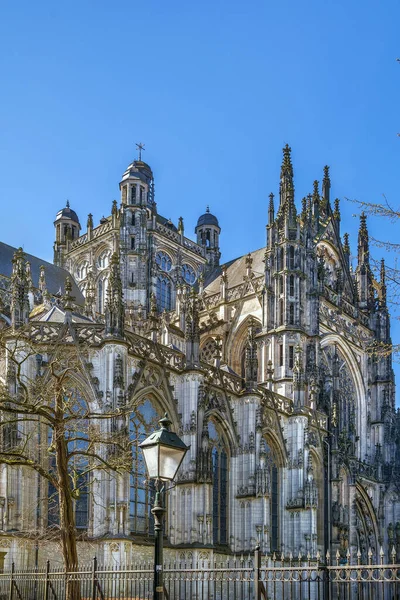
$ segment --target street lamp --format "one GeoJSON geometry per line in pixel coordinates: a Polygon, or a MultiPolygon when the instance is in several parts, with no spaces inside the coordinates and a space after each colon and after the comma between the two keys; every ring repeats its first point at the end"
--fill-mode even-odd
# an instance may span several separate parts
{"type": "Polygon", "coordinates": [[[162,493],[164,488],[160,488],[160,482],[173,481],[178,470],[189,447],[185,445],[176,433],[169,431],[170,421],[166,412],[165,416],[159,421],[160,429],[154,432],[140,444],[143,454],[149,478],[155,480],[155,485],[156,491],[154,505],[151,512],[154,516],[155,524],[154,528],[155,536],[154,575],[154,585],[153,600],[163,600],[163,521],[165,510],[162,504],[162,493]]]}

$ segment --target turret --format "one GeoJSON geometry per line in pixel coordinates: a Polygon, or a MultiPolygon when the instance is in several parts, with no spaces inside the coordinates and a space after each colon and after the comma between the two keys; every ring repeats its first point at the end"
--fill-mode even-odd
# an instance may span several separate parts
{"type": "Polygon", "coordinates": [[[29,291],[29,282],[27,278],[25,256],[21,247],[15,253],[12,262],[13,265],[12,270],[10,292],[11,290],[11,322],[13,327],[19,327],[24,324],[28,323],[30,310],[28,293],[29,291]]]}
{"type": "Polygon", "coordinates": [[[212,270],[219,265],[219,260],[221,255],[219,247],[219,236],[221,232],[221,229],[219,225],[218,220],[210,211],[208,205],[205,213],[199,217],[195,230],[197,237],[197,243],[204,248],[207,259],[207,269],[212,270]]]}
{"type": "Polygon", "coordinates": [[[125,206],[134,206],[147,207],[153,210],[156,208],[154,197],[154,177],[150,166],[141,160],[141,150],[139,156],[139,160],[135,160],[128,166],[123,175],[119,185],[121,193],[121,204],[125,206]]]}
{"type": "Polygon", "coordinates": [[[79,237],[81,228],[78,217],[75,211],[70,208],[69,202],[67,199],[66,206],[57,213],[54,223],[55,231],[54,256],[54,264],[63,268],[65,259],[65,255],[71,242],[79,237]]]}

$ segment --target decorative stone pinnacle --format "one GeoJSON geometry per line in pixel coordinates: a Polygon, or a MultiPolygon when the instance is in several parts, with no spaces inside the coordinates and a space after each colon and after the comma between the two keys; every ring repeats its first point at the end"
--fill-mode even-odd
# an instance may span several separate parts
{"type": "Polygon", "coordinates": [[[336,198],[334,202],[334,212],[333,214],[335,219],[340,220],[341,217],[340,212],[340,202],[338,198],[336,198]]]}
{"type": "Polygon", "coordinates": [[[314,202],[320,201],[319,200],[319,182],[318,180],[314,180],[313,187],[313,198],[314,202]]]}
{"type": "Polygon", "coordinates": [[[93,216],[90,212],[88,215],[87,224],[87,228],[90,229],[88,228],[93,228],[93,216]]]}
{"type": "Polygon", "coordinates": [[[285,174],[287,174],[292,177],[293,177],[293,169],[291,159],[291,148],[287,143],[283,149],[283,159],[281,171],[281,176],[285,174]]]}
{"type": "Polygon", "coordinates": [[[349,234],[348,233],[344,233],[344,237],[343,235],[344,241],[343,246],[343,250],[346,254],[350,254],[349,238],[349,234]]]}

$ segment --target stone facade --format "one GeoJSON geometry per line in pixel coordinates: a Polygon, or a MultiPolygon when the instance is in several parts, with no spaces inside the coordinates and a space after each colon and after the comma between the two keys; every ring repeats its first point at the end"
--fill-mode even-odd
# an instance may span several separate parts
{"type": "MultiPolygon", "coordinates": [[[[77,339],[89,349],[87,381],[73,383],[99,411],[118,406],[131,407],[130,433],[140,439],[155,426],[159,417],[167,410],[175,429],[190,448],[179,473],[176,486],[167,493],[166,548],[171,557],[209,558],[214,553],[249,553],[258,543],[264,553],[336,553],[378,551],[380,545],[400,547],[399,448],[400,421],[395,409],[394,380],[390,354],[375,350],[390,347],[390,320],[387,306],[384,263],[377,281],[370,264],[366,218],[361,216],[356,270],[352,271],[348,235],[341,239],[339,200],[331,204],[329,170],[325,166],[321,190],[318,181],[298,212],[294,199],[294,179],[290,148],[284,147],[277,210],[272,193],[269,202],[266,246],[225,264],[220,264],[220,228],[217,218],[207,210],[198,220],[195,242],[184,236],[183,218],[175,225],[157,213],[152,170],[144,161],[133,161],[124,173],[120,185],[120,203],[113,201],[111,213],[95,228],[90,214],[83,236],[77,214],[68,206],[58,213],[55,222],[54,264],[70,273],[83,295],[73,302],[69,289],[61,296],[46,290],[46,268],[33,282],[22,251],[16,252],[11,277],[2,274],[2,323],[15,329],[28,325],[31,336],[42,350],[43,361],[53,343],[72,344],[77,339]]],[[[101,561],[130,562],[151,557],[151,490],[144,482],[143,464],[134,445],[132,475],[101,475],[93,482],[85,504],[77,505],[82,561],[96,554],[101,561]]],[[[29,567],[57,553],[44,539],[57,535],[48,518],[48,488],[35,474],[2,465],[0,469],[1,546],[7,560],[29,567]]],[[[9,383],[10,372],[6,358],[1,362],[2,380],[9,383]]],[[[27,376],[35,377],[34,357],[24,365],[27,376]]]]}

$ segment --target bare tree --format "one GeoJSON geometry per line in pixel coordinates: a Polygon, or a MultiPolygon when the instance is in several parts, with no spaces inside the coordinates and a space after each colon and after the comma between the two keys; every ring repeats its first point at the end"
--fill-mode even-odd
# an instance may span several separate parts
{"type": "MultiPolygon", "coordinates": [[[[5,382],[0,385],[0,431],[1,437],[0,462],[12,468],[21,467],[35,472],[46,482],[56,501],[58,526],[65,568],[72,571],[78,563],[77,534],[74,510],[74,504],[87,489],[88,484],[99,471],[120,472],[129,470],[131,466],[131,452],[124,407],[108,408],[101,406],[95,395],[88,392],[93,385],[88,364],[88,347],[79,341],[77,335],[73,344],[66,344],[63,340],[67,325],[61,328],[58,343],[49,345],[33,342],[29,324],[18,330],[6,329],[0,332],[0,349],[7,371],[5,382]]],[[[78,591],[71,588],[68,599],[76,598],[78,591]]]]}

